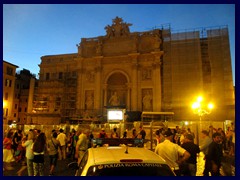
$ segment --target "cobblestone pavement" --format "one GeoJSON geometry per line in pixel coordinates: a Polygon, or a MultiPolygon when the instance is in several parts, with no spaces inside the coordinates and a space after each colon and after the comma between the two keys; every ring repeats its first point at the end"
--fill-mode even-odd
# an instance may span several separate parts
{"type": "MultiPolygon", "coordinates": [[[[58,160],[56,169],[55,170],[55,176],[73,176],[74,174],[74,170],[68,168],[67,165],[68,163],[72,162],[71,159],[67,159],[65,160],[58,160]]],[[[18,176],[17,171],[22,167],[21,163],[13,163],[14,170],[7,170],[3,171],[3,176],[18,176]]],[[[45,156],[45,171],[44,175],[47,176],[49,175],[49,168],[50,170],[49,163],[49,157],[47,156],[45,156]]],[[[28,169],[25,169],[22,174],[22,176],[26,176],[28,175],[27,170],[28,169]]]]}

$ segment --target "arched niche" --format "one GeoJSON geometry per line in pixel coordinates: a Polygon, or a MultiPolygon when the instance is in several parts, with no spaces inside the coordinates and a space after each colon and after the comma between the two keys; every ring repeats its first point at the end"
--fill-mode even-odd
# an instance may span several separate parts
{"type": "Polygon", "coordinates": [[[126,75],[122,72],[117,71],[110,74],[107,79],[107,106],[126,106],[127,102],[128,94],[128,88],[127,83],[128,85],[128,79],[126,75]]]}

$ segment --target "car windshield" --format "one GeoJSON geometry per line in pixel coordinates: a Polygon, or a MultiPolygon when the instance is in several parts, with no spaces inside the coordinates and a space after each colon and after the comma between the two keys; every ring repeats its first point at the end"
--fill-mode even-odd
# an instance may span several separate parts
{"type": "Polygon", "coordinates": [[[152,163],[116,163],[114,164],[105,164],[92,166],[88,169],[87,176],[137,176],[173,176],[175,175],[168,166],[164,164],[152,163]]]}

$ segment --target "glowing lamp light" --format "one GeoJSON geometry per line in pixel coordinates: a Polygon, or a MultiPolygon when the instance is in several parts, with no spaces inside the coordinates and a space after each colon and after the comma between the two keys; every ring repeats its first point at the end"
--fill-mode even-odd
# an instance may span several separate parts
{"type": "Polygon", "coordinates": [[[202,96],[199,96],[197,99],[198,102],[201,102],[203,100],[202,96]]]}
{"type": "Polygon", "coordinates": [[[195,102],[192,104],[192,108],[195,109],[199,108],[200,107],[200,103],[199,102],[195,102]]]}
{"type": "Polygon", "coordinates": [[[3,102],[3,108],[6,108],[7,106],[7,101],[5,99],[3,102]]]}
{"type": "Polygon", "coordinates": [[[215,106],[211,103],[208,104],[208,109],[213,109],[214,107],[215,106]]]}

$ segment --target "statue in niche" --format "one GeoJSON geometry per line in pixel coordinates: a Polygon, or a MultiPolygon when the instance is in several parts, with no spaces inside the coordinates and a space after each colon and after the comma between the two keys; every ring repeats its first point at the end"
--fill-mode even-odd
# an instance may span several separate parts
{"type": "Polygon", "coordinates": [[[86,106],[86,109],[93,109],[94,102],[94,98],[92,93],[89,93],[86,98],[85,102],[86,106]]]}
{"type": "Polygon", "coordinates": [[[109,100],[109,104],[112,106],[119,106],[120,104],[120,99],[116,91],[114,93],[109,100]]]}
{"type": "Polygon", "coordinates": [[[150,91],[146,91],[146,93],[143,98],[143,110],[152,110],[152,94],[151,96],[150,91]]]}

